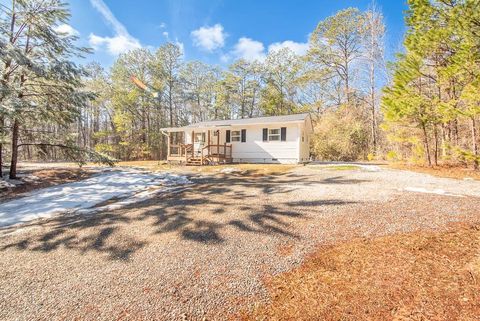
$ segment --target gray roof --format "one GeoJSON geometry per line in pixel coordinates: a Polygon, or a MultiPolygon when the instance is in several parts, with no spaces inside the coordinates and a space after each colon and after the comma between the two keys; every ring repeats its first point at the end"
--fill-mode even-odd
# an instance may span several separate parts
{"type": "MultiPolygon", "coordinates": [[[[185,129],[191,128],[218,127],[238,126],[245,125],[270,124],[275,123],[296,122],[300,122],[305,120],[309,115],[309,113],[300,113],[302,114],[297,114],[277,116],[270,116],[250,118],[227,120],[219,120],[207,121],[191,124],[180,128],[185,129]]],[[[161,130],[170,130],[174,128],[164,128],[161,130]]]]}

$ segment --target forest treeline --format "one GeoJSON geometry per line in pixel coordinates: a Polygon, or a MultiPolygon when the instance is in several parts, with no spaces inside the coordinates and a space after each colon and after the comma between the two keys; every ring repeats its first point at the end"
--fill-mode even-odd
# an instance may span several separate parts
{"type": "Polygon", "coordinates": [[[410,0],[406,20],[408,28],[404,42],[405,52],[399,55],[397,60],[392,66],[392,82],[384,89],[383,110],[385,121],[383,127],[389,138],[391,148],[389,156],[393,158],[408,158],[418,161],[425,161],[430,165],[441,162],[460,163],[467,165],[472,164],[477,170],[479,166],[478,121],[480,110],[480,2],[476,0],[463,0],[459,1],[447,0],[428,1],[424,0],[410,0]]]}
{"type": "MultiPolygon", "coordinates": [[[[318,116],[344,108],[344,114],[351,114],[351,120],[359,124],[349,136],[358,135],[352,143],[359,147],[347,157],[355,158],[362,155],[369,148],[374,151],[377,128],[376,123],[372,125],[372,116],[376,121],[380,89],[377,84],[377,75],[383,72],[383,39],[385,30],[381,13],[375,10],[363,12],[351,7],[321,22],[312,33],[308,52],[300,56],[288,48],[271,50],[264,59],[251,61],[240,59],[223,68],[198,61],[184,61],[181,46],[173,43],[166,43],[154,51],[143,49],[134,50],[119,56],[110,69],[106,70],[97,64],[88,65],[91,77],[85,81],[88,88],[99,95],[83,113],[74,131],[80,133],[78,144],[110,154],[119,159],[161,159],[165,157],[165,138],[160,132],[160,128],[185,125],[194,122],[215,119],[245,118],[266,115],[280,115],[309,111],[318,116]],[[138,84],[132,81],[132,77],[139,80],[138,84]]],[[[346,157],[343,150],[335,151],[335,142],[327,146],[317,145],[322,157],[346,157]]]]}
{"type": "Polygon", "coordinates": [[[478,135],[477,124],[479,107],[479,12],[476,1],[410,0],[406,20],[405,49],[390,66],[385,59],[385,25],[381,10],[372,5],[366,12],[355,8],[344,9],[320,22],[311,33],[306,54],[299,55],[287,47],[269,51],[263,59],[253,61],[240,59],[222,67],[185,59],[181,47],[174,43],[167,43],[154,50],[142,48],[120,55],[108,70],[94,62],[84,66],[72,62],[89,55],[90,49],[77,47],[77,36],[60,32],[56,27],[68,21],[70,11],[62,0],[11,0],[10,5],[0,5],[1,92],[0,97],[0,159],[11,164],[10,176],[15,177],[15,165],[18,159],[95,161],[164,159],[166,155],[166,140],[159,128],[184,125],[204,120],[238,118],[311,112],[315,123],[315,132],[312,142],[312,157],[326,160],[348,160],[382,158],[434,162],[447,161],[478,164],[478,135]]]}

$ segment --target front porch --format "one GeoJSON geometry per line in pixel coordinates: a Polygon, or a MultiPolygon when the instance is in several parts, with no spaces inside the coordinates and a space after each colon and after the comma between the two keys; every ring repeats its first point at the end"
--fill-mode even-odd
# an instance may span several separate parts
{"type": "Polygon", "coordinates": [[[232,144],[228,144],[220,141],[220,130],[214,130],[206,129],[204,130],[192,131],[188,134],[184,131],[174,131],[168,132],[168,146],[167,161],[178,162],[196,166],[222,164],[232,163],[232,144]]]}

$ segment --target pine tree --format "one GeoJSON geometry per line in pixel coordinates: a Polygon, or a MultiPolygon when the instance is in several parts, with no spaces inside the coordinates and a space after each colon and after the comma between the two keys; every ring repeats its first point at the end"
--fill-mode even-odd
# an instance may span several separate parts
{"type": "MultiPolygon", "coordinates": [[[[478,95],[480,74],[479,25],[479,5],[473,1],[441,1],[409,0],[410,7],[406,20],[409,27],[405,41],[406,52],[395,65],[393,83],[387,88],[383,103],[387,121],[407,126],[409,120],[421,128],[422,138],[425,149],[425,155],[428,163],[432,165],[431,154],[434,158],[433,163],[438,164],[440,141],[443,159],[457,160],[466,163],[471,162],[477,170],[479,161],[477,122],[480,100],[478,95]],[[464,135],[460,130],[466,121],[472,130],[470,135],[464,135]],[[467,136],[470,136],[470,151],[466,144],[467,136]]],[[[413,137],[417,134],[411,131],[413,137]]]]}
{"type": "Polygon", "coordinates": [[[361,50],[362,38],[364,31],[364,15],[356,8],[349,8],[339,11],[334,15],[320,22],[317,27],[313,32],[310,39],[311,48],[309,52],[309,59],[318,65],[322,68],[326,68],[333,77],[339,77],[343,89],[340,94],[342,97],[342,102],[351,103],[352,97],[353,64],[361,55],[361,50]]]}
{"type": "MultiPolygon", "coordinates": [[[[57,32],[55,27],[68,22],[69,12],[67,4],[59,0],[12,0],[10,8],[2,6],[0,39],[1,57],[3,65],[1,104],[0,114],[8,123],[11,128],[11,146],[10,178],[16,178],[16,172],[19,148],[23,146],[54,146],[64,149],[70,149],[69,155],[78,158],[79,148],[63,142],[54,141],[44,142],[35,141],[31,142],[19,142],[23,132],[35,131],[35,128],[25,128],[26,124],[36,124],[44,122],[54,123],[60,126],[67,126],[79,116],[80,109],[86,106],[89,100],[93,98],[92,94],[82,89],[82,77],[86,76],[85,70],[72,62],[73,57],[82,57],[89,50],[75,46],[76,36],[57,32]]],[[[90,156],[96,153],[87,152],[90,156]]]]}

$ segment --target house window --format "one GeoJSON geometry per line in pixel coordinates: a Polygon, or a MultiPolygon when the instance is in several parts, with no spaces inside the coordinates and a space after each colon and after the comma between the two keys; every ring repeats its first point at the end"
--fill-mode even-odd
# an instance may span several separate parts
{"type": "Polygon", "coordinates": [[[269,129],[268,134],[268,141],[280,141],[280,129],[269,129]]]}
{"type": "Polygon", "coordinates": [[[195,142],[197,143],[201,143],[205,142],[205,133],[195,133],[195,142]]]}
{"type": "Polygon", "coordinates": [[[173,145],[177,145],[183,143],[184,143],[184,132],[171,132],[170,135],[170,144],[173,145]]]}
{"type": "Polygon", "coordinates": [[[234,142],[240,142],[241,140],[241,131],[232,131],[231,134],[231,141],[234,142]]]}

